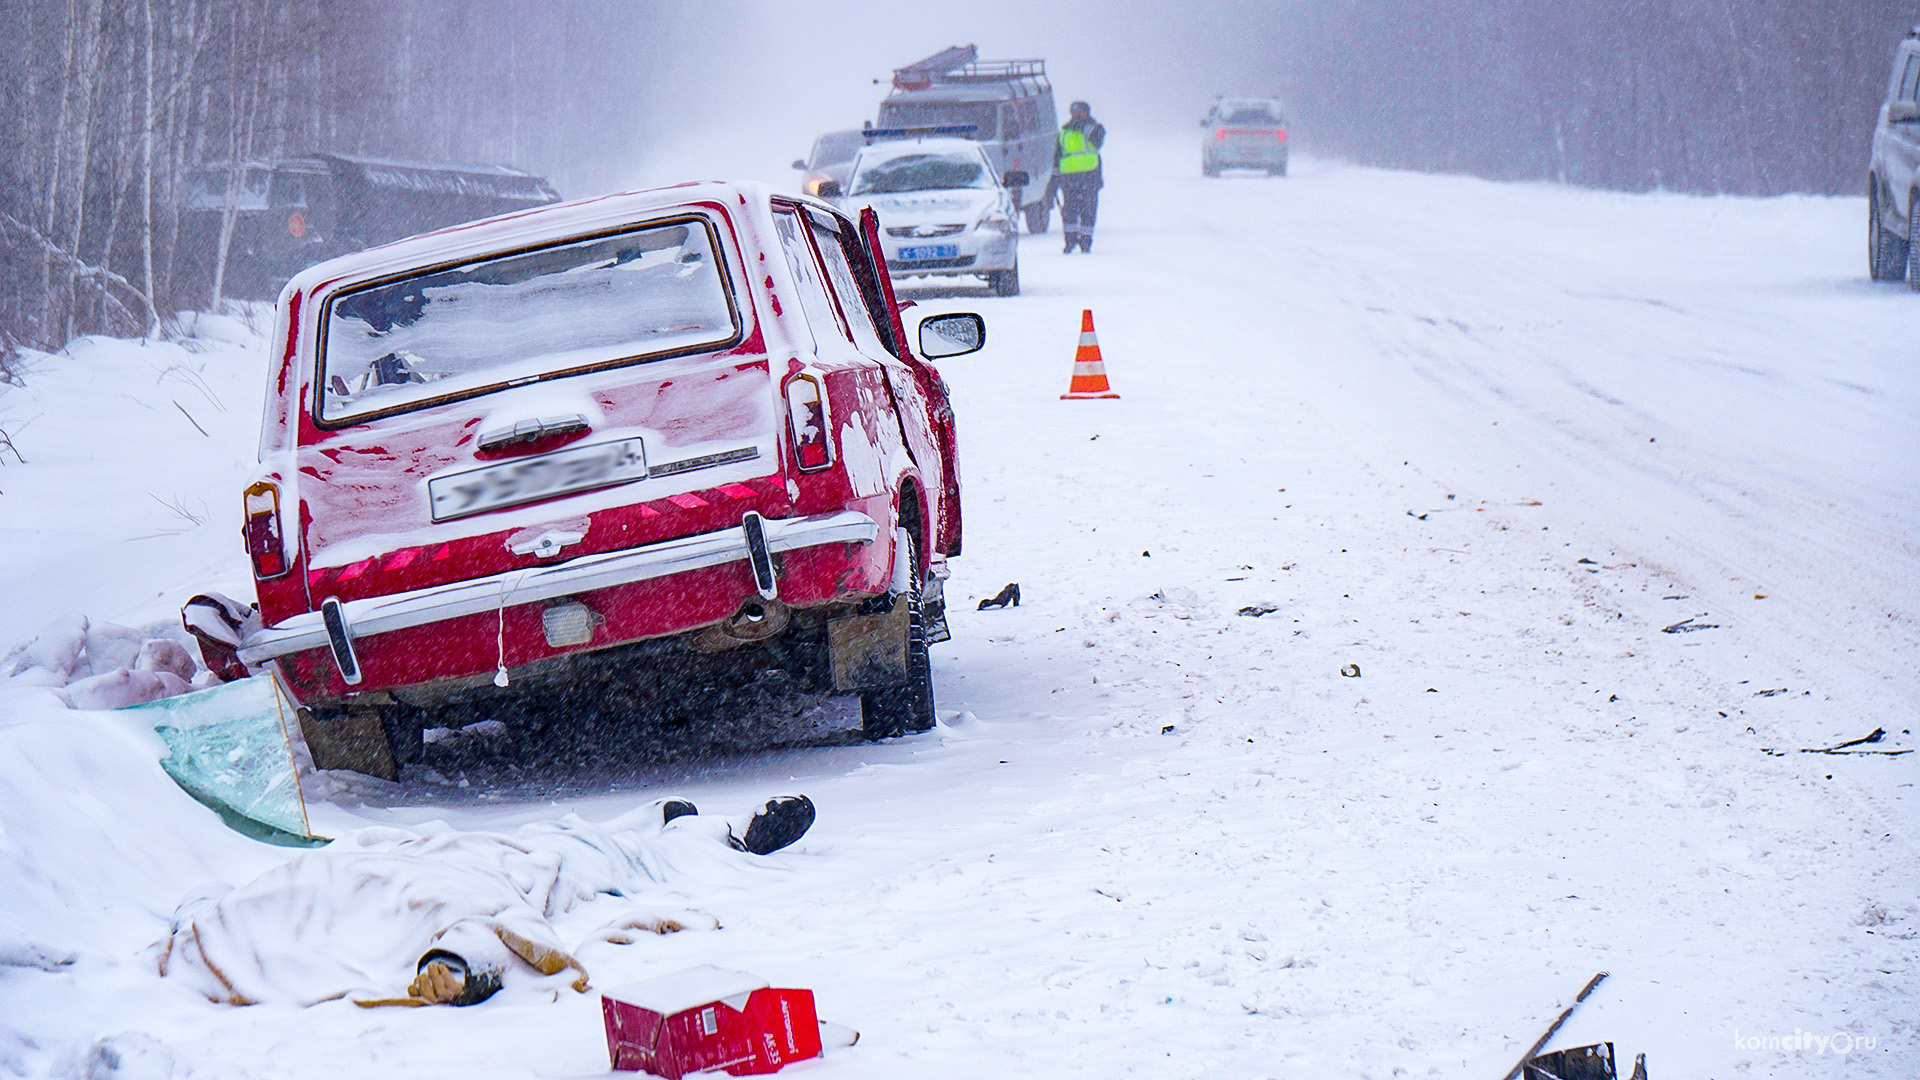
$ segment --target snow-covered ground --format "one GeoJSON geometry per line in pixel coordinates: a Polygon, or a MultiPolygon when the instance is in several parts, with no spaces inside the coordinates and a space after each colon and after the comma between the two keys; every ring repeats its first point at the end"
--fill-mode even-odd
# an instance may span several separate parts
{"type": "MultiPolygon", "coordinates": [[[[730,814],[775,791],[805,790],[821,809],[809,836],[747,873],[690,874],[667,892],[725,927],[580,950],[597,986],[711,962],[816,990],[822,1015],[860,1029],[859,1044],[793,1071],[816,1076],[1499,1077],[1595,971],[1612,972],[1553,1045],[1609,1040],[1667,1078],[1920,1076],[1920,756],[1800,754],[1885,728],[1878,750],[1920,748],[1920,373],[1915,296],[1865,280],[1858,199],[1637,196],[1390,172],[1296,158],[1293,178],[1201,178],[1191,140],[1113,145],[1095,253],[1062,257],[1055,234],[1023,240],[1021,298],[922,298],[920,311],[980,309],[990,321],[988,350],[944,364],[962,426],[967,545],[951,583],[954,640],[934,650],[943,724],[897,743],[772,752],[659,768],[585,797],[495,799],[413,777],[399,790],[363,785],[312,808],[324,834],[378,826],[502,829],[574,814],[599,822],[670,792],[730,814]],[[1118,401],[1063,401],[1082,307],[1092,310],[1118,401]],[[1874,1041],[1783,1049],[1751,1041],[1799,1033],[1874,1041]],[[973,611],[1009,580],[1021,583],[1022,607],[973,611]]],[[[507,995],[472,1010],[213,1005],[152,969],[175,906],[208,880],[237,885],[292,856],[231,834],[158,771],[158,742],[124,714],[81,713],[17,679],[0,701],[0,1073],[225,1077],[603,1075],[607,1066],[594,995],[507,995]]],[[[26,387],[0,392],[0,423],[26,458],[0,466],[0,654],[54,620],[160,627],[200,587],[243,592],[236,493],[253,443],[263,359],[233,324],[208,322],[189,348],[94,341],[34,362],[26,387]]],[[[636,902],[605,896],[557,924],[581,936],[636,902]]]]}

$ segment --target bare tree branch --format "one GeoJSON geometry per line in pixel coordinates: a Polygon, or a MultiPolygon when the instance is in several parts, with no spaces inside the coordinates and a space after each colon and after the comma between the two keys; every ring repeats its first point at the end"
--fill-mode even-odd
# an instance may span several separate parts
{"type": "Polygon", "coordinates": [[[89,263],[59,246],[29,225],[10,214],[0,212],[0,226],[30,240],[46,255],[67,266],[73,280],[92,280],[100,283],[102,297],[124,316],[130,325],[140,326],[143,322],[104,288],[108,284],[118,287],[140,300],[147,316],[144,325],[148,334],[158,333],[159,319],[153,301],[129,280],[107,268],[89,263]]]}

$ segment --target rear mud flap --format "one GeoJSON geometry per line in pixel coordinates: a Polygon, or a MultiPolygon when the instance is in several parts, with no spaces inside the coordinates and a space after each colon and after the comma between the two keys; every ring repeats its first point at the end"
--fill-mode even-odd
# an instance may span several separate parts
{"type": "Polygon", "coordinates": [[[320,718],[304,707],[297,712],[300,729],[316,769],[343,769],[389,781],[398,780],[398,769],[379,710],[369,706],[355,706],[320,718]]]}
{"type": "Polygon", "coordinates": [[[929,643],[937,643],[951,640],[951,635],[947,620],[943,584],[948,574],[945,564],[937,564],[929,573],[922,589],[922,607],[929,643]]]}
{"type": "Polygon", "coordinates": [[[835,691],[844,693],[899,685],[908,681],[907,648],[910,614],[910,604],[895,602],[889,611],[834,620],[827,623],[830,660],[835,691]]]}

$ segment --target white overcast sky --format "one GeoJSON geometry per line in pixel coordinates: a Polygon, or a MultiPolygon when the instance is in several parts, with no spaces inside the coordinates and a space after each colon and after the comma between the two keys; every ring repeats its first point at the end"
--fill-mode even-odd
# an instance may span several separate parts
{"type": "Polygon", "coordinates": [[[1215,94],[1269,94],[1275,65],[1261,60],[1277,46],[1281,34],[1261,12],[1284,10],[1285,3],[1158,4],[987,0],[905,3],[858,0],[804,6],[764,0],[722,0],[661,9],[670,23],[656,49],[644,143],[627,154],[609,147],[609,177],[624,186],[674,182],[695,177],[757,178],[790,185],[790,161],[805,154],[815,134],[871,120],[892,70],[952,45],[976,44],[983,59],[1045,58],[1061,114],[1070,100],[1085,99],[1116,136],[1192,126],[1215,94]]]}

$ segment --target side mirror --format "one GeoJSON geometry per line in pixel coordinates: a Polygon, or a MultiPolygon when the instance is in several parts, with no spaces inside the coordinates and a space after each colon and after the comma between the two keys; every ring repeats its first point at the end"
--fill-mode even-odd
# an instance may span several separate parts
{"type": "Polygon", "coordinates": [[[842,193],[842,187],[839,181],[830,179],[820,181],[815,194],[821,199],[828,200],[839,198],[842,193]]]}
{"type": "Polygon", "coordinates": [[[1893,102],[1888,105],[1887,116],[1888,122],[1893,123],[1913,122],[1920,119],[1920,103],[1902,100],[1893,102]]]}
{"type": "Polygon", "coordinates": [[[806,170],[808,166],[806,161],[801,159],[797,159],[792,162],[791,167],[796,170],[806,170]]]}
{"type": "Polygon", "coordinates": [[[952,313],[932,316],[921,321],[918,327],[919,351],[925,359],[932,360],[976,352],[984,346],[986,338],[986,328],[984,320],[980,315],[972,313],[952,313]]]}
{"type": "Polygon", "coordinates": [[[1210,118],[1201,118],[1198,125],[1203,128],[1210,126],[1210,118]]]}
{"type": "Polygon", "coordinates": [[[1007,171],[1004,175],[1002,183],[1005,188],[1023,188],[1030,183],[1030,177],[1027,171],[1016,169],[1007,171]]]}

